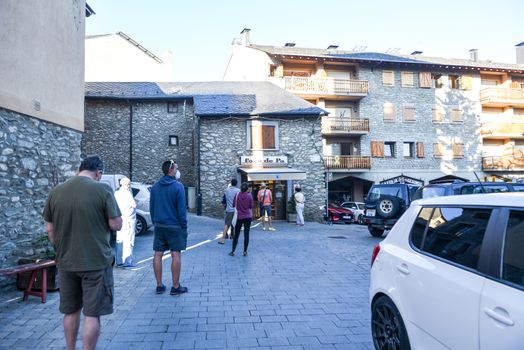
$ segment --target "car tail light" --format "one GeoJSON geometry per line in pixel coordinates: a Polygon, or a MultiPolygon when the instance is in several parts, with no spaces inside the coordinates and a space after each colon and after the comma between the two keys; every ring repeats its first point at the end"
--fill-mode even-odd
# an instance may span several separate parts
{"type": "Polygon", "coordinates": [[[373,264],[380,251],[380,244],[376,244],[373,249],[371,260],[371,266],[373,266],[373,264]]]}

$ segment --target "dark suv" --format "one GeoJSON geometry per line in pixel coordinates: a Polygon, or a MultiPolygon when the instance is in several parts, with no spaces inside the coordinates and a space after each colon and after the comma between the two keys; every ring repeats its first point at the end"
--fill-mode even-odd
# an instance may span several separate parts
{"type": "Polygon", "coordinates": [[[468,182],[456,181],[458,182],[446,183],[441,183],[429,184],[419,188],[415,194],[412,200],[435,197],[457,195],[503,192],[524,192],[524,184],[515,183],[493,182],[468,182]]]}
{"type": "Polygon", "coordinates": [[[364,222],[368,225],[368,229],[371,235],[375,237],[381,237],[385,230],[389,230],[393,226],[408,207],[413,199],[412,199],[419,186],[410,184],[396,183],[398,184],[377,184],[372,186],[365,200],[365,205],[364,222]]]}

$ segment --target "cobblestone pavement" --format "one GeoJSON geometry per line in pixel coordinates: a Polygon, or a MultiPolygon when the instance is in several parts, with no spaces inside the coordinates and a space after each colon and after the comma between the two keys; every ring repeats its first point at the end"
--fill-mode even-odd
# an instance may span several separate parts
{"type": "MultiPolygon", "coordinates": [[[[368,295],[370,257],[373,245],[379,241],[369,235],[365,226],[307,223],[303,228],[284,222],[276,222],[276,232],[262,231],[259,223],[254,222],[251,232],[249,255],[242,257],[242,233],[235,257],[228,256],[232,241],[228,240],[225,245],[217,245],[217,235],[222,226],[221,220],[190,215],[188,249],[182,256],[182,285],[189,287],[189,292],[180,296],[156,295],[152,264],[152,232],[137,237],[135,251],[139,262],[137,268],[131,270],[115,269],[115,313],[102,318],[102,331],[98,344],[99,349],[282,349],[290,350],[329,349],[372,349],[368,295]]],[[[14,290],[0,295],[0,349],[65,349],[62,325],[62,316],[58,310],[59,293],[48,293],[48,302],[43,305],[37,297],[31,297],[25,302],[20,301],[20,293],[14,290]]],[[[164,283],[170,287],[170,258],[165,258],[163,271],[164,283]]]]}

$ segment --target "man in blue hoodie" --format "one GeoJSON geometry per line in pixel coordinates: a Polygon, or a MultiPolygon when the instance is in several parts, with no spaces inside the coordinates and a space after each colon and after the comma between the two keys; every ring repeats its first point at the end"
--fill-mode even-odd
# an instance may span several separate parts
{"type": "Polygon", "coordinates": [[[186,249],[187,241],[187,219],[185,194],[183,185],[178,180],[180,176],[176,162],[172,160],[163,162],[162,169],[164,176],[159,179],[151,189],[150,204],[150,211],[154,227],[154,240],[153,244],[154,254],[153,264],[156,281],[157,282],[156,293],[161,294],[165,292],[166,288],[162,281],[162,262],[163,254],[166,250],[170,250],[172,260],[171,264],[172,284],[170,295],[176,295],[188,292],[187,288],[180,285],[181,257],[181,251],[186,249]]]}

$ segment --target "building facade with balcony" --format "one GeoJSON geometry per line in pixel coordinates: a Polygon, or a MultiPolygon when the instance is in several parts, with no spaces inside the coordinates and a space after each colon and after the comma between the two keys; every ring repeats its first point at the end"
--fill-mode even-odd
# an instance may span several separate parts
{"type": "Polygon", "coordinates": [[[469,60],[424,57],[419,54],[401,55],[367,52],[343,51],[332,45],[326,49],[297,48],[292,42],[281,47],[250,44],[250,30],[243,30],[241,39],[234,41],[232,55],[224,76],[225,80],[268,80],[330,112],[321,119],[324,169],[329,180],[329,191],[331,200],[362,199],[371,185],[392,178],[412,178],[424,183],[447,176],[476,180],[475,171],[480,178],[489,180],[493,178],[516,179],[524,176],[520,162],[523,134],[519,132],[522,121],[524,64],[501,64],[477,60],[475,51],[469,60]]]}

